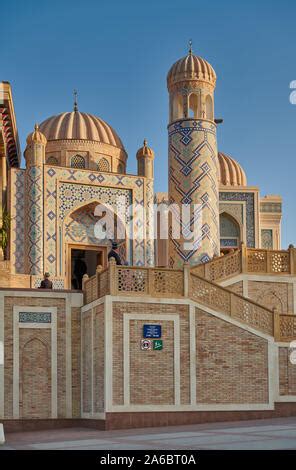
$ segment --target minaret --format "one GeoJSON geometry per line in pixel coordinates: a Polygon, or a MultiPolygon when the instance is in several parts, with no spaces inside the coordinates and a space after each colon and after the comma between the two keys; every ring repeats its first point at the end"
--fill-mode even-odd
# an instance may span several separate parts
{"type": "Polygon", "coordinates": [[[26,185],[25,191],[26,197],[25,203],[26,211],[26,264],[26,273],[33,275],[43,275],[43,198],[43,166],[45,162],[45,149],[47,142],[46,137],[40,131],[36,123],[34,132],[27,137],[27,146],[25,151],[26,167],[25,185],[26,185]]]}
{"type": "Polygon", "coordinates": [[[169,240],[169,266],[175,268],[180,268],[186,261],[193,265],[205,262],[219,254],[219,216],[218,163],[216,133],[216,125],[214,119],[214,93],[216,81],[216,74],[211,65],[203,59],[193,55],[191,41],[188,55],[176,62],[171,68],[167,77],[167,83],[169,94],[168,156],[169,170],[169,203],[174,205],[170,207],[169,240]],[[176,230],[176,225],[180,230],[180,236],[176,230]]]}
{"type": "Polygon", "coordinates": [[[137,155],[138,173],[139,176],[144,176],[148,178],[153,179],[154,175],[153,176],[154,170],[153,172],[154,160],[154,151],[147,145],[147,141],[148,140],[144,139],[143,146],[137,151],[137,155]]]}
{"type": "Polygon", "coordinates": [[[144,231],[142,234],[145,239],[145,264],[148,266],[153,266],[155,261],[154,258],[154,186],[154,151],[148,146],[146,138],[144,139],[143,146],[138,150],[136,155],[138,168],[138,176],[145,177],[145,203],[143,206],[144,226],[139,229],[144,231]]]}

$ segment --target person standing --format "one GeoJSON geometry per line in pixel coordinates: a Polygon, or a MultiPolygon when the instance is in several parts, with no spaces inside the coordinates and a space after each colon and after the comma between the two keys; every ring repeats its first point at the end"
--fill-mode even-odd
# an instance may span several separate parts
{"type": "Polygon", "coordinates": [[[118,244],[116,242],[112,242],[112,247],[108,255],[108,260],[109,262],[111,258],[114,258],[116,262],[117,265],[122,265],[122,262],[120,256],[118,252],[118,244]]]}

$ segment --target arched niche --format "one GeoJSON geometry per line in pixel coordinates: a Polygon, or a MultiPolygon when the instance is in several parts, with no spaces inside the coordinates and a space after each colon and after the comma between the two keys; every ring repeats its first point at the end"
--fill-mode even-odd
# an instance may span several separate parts
{"type": "Polygon", "coordinates": [[[53,156],[49,156],[48,158],[47,156],[46,163],[46,164],[56,166],[60,163],[59,162],[57,158],[58,157],[53,156]]]}
{"type": "Polygon", "coordinates": [[[275,292],[271,291],[271,289],[267,289],[259,294],[256,299],[256,302],[278,313],[288,313],[284,311],[284,309],[283,302],[279,295],[275,292]]]}
{"type": "Polygon", "coordinates": [[[78,154],[72,156],[70,160],[70,166],[73,168],[77,168],[84,169],[86,168],[86,164],[85,159],[84,157],[78,154]]]}
{"type": "Polygon", "coordinates": [[[231,250],[231,249],[235,249],[239,248],[241,241],[241,228],[239,222],[231,215],[225,212],[221,213],[219,218],[220,226],[220,246],[222,252],[227,252],[231,250]]]}
{"type": "Polygon", "coordinates": [[[205,102],[206,108],[206,118],[209,120],[214,120],[213,102],[211,95],[207,95],[206,98],[205,102]]]}
{"type": "Polygon", "coordinates": [[[172,118],[171,120],[173,121],[184,118],[183,103],[183,97],[181,93],[179,92],[177,92],[173,95],[172,100],[172,118]]]}
{"type": "Polygon", "coordinates": [[[81,287],[83,274],[94,275],[98,265],[107,266],[107,257],[110,250],[112,241],[117,241],[119,248],[119,254],[123,263],[128,260],[129,255],[128,242],[125,224],[110,206],[106,206],[97,200],[93,200],[78,207],[68,214],[64,222],[63,233],[65,250],[64,257],[65,260],[64,273],[68,280],[68,286],[74,289],[80,289],[81,287]],[[96,229],[96,224],[101,220],[101,225],[106,232],[106,237],[102,238],[98,238],[98,233],[96,229]]]}
{"type": "Polygon", "coordinates": [[[110,172],[110,165],[109,161],[105,158],[100,158],[100,159],[97,164],[97,170],[103,172],[110,172]]]}
{"type": "Polygon", "coordinates": [[[188,104],[188,117],[193,117],[191,118],[195,119],[199,118],[200,115],[199,110],[199,97],[196,93],[192,93],[189,95],[188,104]]]}

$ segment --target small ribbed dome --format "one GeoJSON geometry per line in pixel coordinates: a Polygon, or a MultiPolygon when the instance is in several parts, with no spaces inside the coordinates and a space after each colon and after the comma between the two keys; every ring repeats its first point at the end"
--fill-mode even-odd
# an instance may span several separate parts
{"type": "Polygon", "coordinates": [[[76,111],[72,111],[53,116],[44,121],[40,125],[40,131],[42,131],[46,137],[48,141],[57,140],[82,140],[95,141],[107,144],[124,149],[124,147],[119,137],[113,128],[101,119],[93,115],[76,111]]]}
{"type": "Polygon", "coordinates": [[[221,152],[218,153],[219,167],[219,183],[226,186],[247,186],[247,181],[245,173],[239,163],[229,156],[221,152]]]}
{"type": "Polygon", "coordinates": [[[28,135],[26,141],[27,141],[27,145],[29,145],[32,143],[41,143],[45,145],[46,145],[47,141],[47,140],[44,134],[41,132],[39,127],[38,124],[35,124],[34,131],[28,135]]]}
{"type": "Polygon", "coordinates": [[[175,84],[179,82],[198,80],[207,82],[215,86],[216,80],[216,74],[212,66],[205,60],[193,54],[189,51],[188,55],[182,58],[175,63],[171,68],[168,73],[167,78],[167,83],[168,89],[175,84]]]}
{"type": "Polygon", "coordinates": [[[143,147],[142,147],[138,150],[136,155],[137,159],[142,158],[154,158],[154,152],[147,144],[147,140],[145,139],[143,143],[143,147]]]}

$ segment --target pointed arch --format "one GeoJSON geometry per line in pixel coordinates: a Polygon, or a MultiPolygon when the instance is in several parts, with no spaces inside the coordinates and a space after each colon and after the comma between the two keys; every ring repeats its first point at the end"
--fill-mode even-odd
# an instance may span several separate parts
{"type": "Polygon", "coordinates": [[[220,243],[221,249],[226,251],[230,249],[234,249],[239,247],[241,240],[241,228],[239,223],[233,216],[226,212],[222,212],[219,217],[220,225],[220,243]]]}
{"type": "Polygon", "coordinates": [[[49,156],[46,161],[46,162],[48,165],[52,165],[57,166],[59,163],[58,158],[54,156],[49,156]]]}
{"type": "Polygon", "coordinates": [[[271,289],[267,289],[262,292],[260,292],[256,299],[256,302],[278,313],[284,313],[284,309],[283,302],[279,295],[275,292],[270,290],[271,289]]]}
{"type": "Polygon", "coordinates": [[[70,166],[73,168],[77,168],[84,169],[86,168],[86,164],[85,159],[84,157],[78,154],[72,156],[70,162],[70,166]]]}
{"type": "Polygon", "coordinates": [[[105,204],[98,200],[93,200],[82,203],[67,214],[63,225],[64,241],[63,254],[64,262],[62,268],[64,277],[66,276],[68,285],[74,287],[75,284],[80,286],[83,274],[93,275],[98,265],[107,266],[107,257],[110,250],[112,241],[117,241],[119,245],[119,253],[123,263],[128,260],[131,252],[131,241],[128,237],[126,224],[121,219],[110,205],[105,204]],[[105,234],[103,238],[99,238],[99,232],[101,228],[105,234]],[[76,261],[78,257],[81,261],[76,261]]]}
{"type": "Polygon", "coordinates": [[[206,98],[205,102],[206,106],[206,118],[209,120],[214,120],[213,102],[211,95],[207,95],[206,98]]]}
{"type": "Polygon", "coordinates": [[[195,93],[191,93],[189,97],[188,106],[188,117],[192,117],[192,118],[196,119],[200,116],[199,109],[199,96],[195,93]]]}
{"type": "Polygon", "coordinates": [[[110,165],[109,161],[105,158],[100,158],[100,160],[98,162],[97,167],[98,171],[105,172],[110,172],[110,165]]]}
{"type": "Polygon", "coordinates": [[[183,97],[181,93],[180,92],[176,92],[173,97],[172,110],[172,121],[179,120],[177,119],[181,119],[184,117],[183,106],[183,97]]]}

